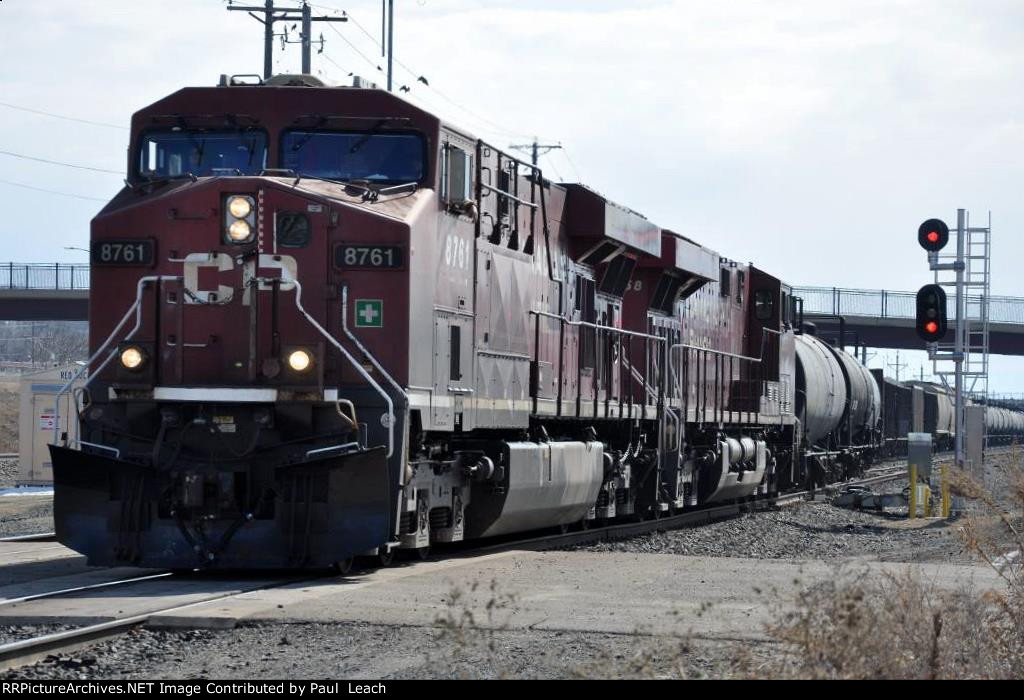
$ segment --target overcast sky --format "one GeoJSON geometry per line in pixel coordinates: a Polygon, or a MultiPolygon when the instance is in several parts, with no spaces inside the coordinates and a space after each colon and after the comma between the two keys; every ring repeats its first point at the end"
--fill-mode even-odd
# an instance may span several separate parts
{"type": "MultiPolygon", "coordinates": [[[[753,262],[795,284],[912,290],[929,281],[925,257],[916,244],[917,226],[934,215],[955,222],[956,207],[966,207],[979,222],[994,212],[994,294],[1024,295],[1018,262],[1024,255],[1024,200],[1019,193],[1024,167],[1024,4],[1018,0],[874,0],[684,1],[396,0],[397,83],[413,86],[412,99],[502,147],[538,137],[566,146],[543,161],[548,176],[587,183],[612,198],[733,258],[753,262]],[[426,75],[430,89],[414,80],[426,75]]],[[[131,112],[185,85],[214,85],[220,73],[259,73],[262,68],[262,27],[242,12],[226,12],[224,0],[3,0],[0,4],[0,102],[111,124],[114,128],[70,122],[0,107],[0,150],[123,172],[128,125],[131,112]]],[[[102,204],[0,184],[4,261],[84,261],[84,255],[63,247],[86,246],[89,220],[102,204]]],[[[324,55],[314,55],[314,69],[329,81],[348,82],[350,72],[382,80],[380,51],[368,35],[380,32],[380,1],[316,0],[319,13],[345,9],[359,22],[318,27],[327,41],[324,55]]],[[[121,176],[34,163],[0,155],[0,180],[103,199],[117,191],[121,176]]],[[[992,389],[1024,392],[1024,360],[998,359],[992,389]]],[[[298,72],[300,54],[296,45],[274,53],[279,70],[298,72]]]]}

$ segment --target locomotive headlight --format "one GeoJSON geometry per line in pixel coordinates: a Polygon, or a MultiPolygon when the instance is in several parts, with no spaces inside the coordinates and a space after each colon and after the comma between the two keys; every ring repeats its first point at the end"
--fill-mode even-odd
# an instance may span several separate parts
{"type": "Polygon", "coordinates": [[[133,346],[129,346],[122,350],[120,356],[120,361],[123,367],[131,371],[137,371],[145,364],[145,355],[140,348],[133,346]]]}
{"type": "Polygon", "coordinates": [[[248,197],[236,196],[228,199],[228,211],[235,219],[246,219],[252,213],[253,207],[251,200],[248,197]]]}
{"type": "Polygon", "coordinates": [[[251,238],[252,230],[250,225],[245,220],[239,220],[234,222],[229,226],[228,235],[231,241],[237,243],[243,243],[247,241],[251,238]]]}
{"type": "Polygon", "coordinates": [[[295,350],[288,357],[288,364],[293,371],[301,373],[306,371],[313,365],[313,358],[310,353],[304,350],[295,350]]]}
{"type": "Polygon", "coordinates": [[[257,212],[256,201],[254,197],[246,195],[227,195],[223,201],[223,227],[224,241],[231,244],[240,245],[250,243],[254,237],[254,230],[256,226],[257,212]]]}

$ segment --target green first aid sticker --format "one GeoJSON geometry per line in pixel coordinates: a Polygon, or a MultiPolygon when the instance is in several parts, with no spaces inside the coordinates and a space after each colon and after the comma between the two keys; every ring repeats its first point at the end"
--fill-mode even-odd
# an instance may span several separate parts
{"type": "Polygon", "coordinates": [[[355,300],[355,324],[357,328],[383,328],[383,300],[355,300]]]}

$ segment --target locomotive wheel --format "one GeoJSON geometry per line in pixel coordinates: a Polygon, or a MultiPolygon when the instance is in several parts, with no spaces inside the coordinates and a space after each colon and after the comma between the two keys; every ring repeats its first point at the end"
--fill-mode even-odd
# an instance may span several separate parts
{"type": "Polygon", "coordinates": [[[390,567],[395,562],[395,550],[385,547],[378,548],[377,554],[372,558],[377,566],[384,568],[390,567]]]}
{"type": "Polygon", "coordinates": [[[427,547],[415,549],[407,549],[401,550],[400,555],[404,560],[413,561],[425,561],[430,557],[431,549],[428,545],[427,547]]]}
{"type": "Polygon", "coordinates": [[[350,557],[346,559],[335,563],[334,568],[337,573],[342,576],[347,576],[352,570],[354,566],[355,557],[350,557]]]}

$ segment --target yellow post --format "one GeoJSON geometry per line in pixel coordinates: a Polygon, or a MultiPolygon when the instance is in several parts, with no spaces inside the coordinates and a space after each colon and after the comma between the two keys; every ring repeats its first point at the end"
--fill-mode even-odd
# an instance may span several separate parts
{"type": "Polygon", "coordinates": [[[947,465],[942,465],[941,470],[941,486],[942,508],[942,517],[946,519],[951,518],[951,498],[950,487],[948,479],[947,465]]]}
{"type": "Polygon", "coordinates": [[[929,486],[923,486],[922,489],[924,492],[924,518],[931,518],[932,512],[932,494],[929,486]]]}
{"type": "Polygon", "coordinates": [[[910,470],[910,494],[908,518],[913,521],[917,516],[917,465],[911,465],[910,470]]]}

